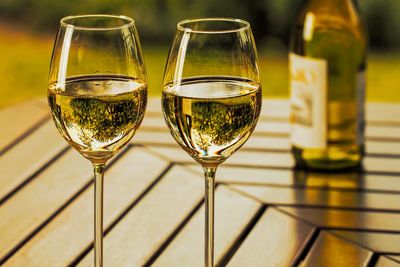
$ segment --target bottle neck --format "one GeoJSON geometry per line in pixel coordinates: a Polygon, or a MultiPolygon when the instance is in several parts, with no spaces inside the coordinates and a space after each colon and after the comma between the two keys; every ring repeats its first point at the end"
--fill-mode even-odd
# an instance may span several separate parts
{"type": "Polygon", "coordinates": [[[352,9],[357,6],[357,0],[309,0],[309,6],[318,9],[324,8],[322,9],[328,9],[333,12],[338,11],[342,12],[345,11],[352,9]]]}
{"type": "Polygon", "coordinates": [[[357,0],[308,0],[303,11],[303,15],[300,17],[302,22],[310,20],[310,29],[321,28],[327,28],[346,29],[354,32],[355,36],[366,45],[366,32],[364,23],[361,16],[357,0]]]}
{"type": "Polygon", "coordinates": [[[308,0],[305,11],[306,10],[316,14],[319,14],[328,18],[340,18],[345,21],[347,21],[352,24],[357,24],[359,19],[357,4],[357,0],[308,0]]]}

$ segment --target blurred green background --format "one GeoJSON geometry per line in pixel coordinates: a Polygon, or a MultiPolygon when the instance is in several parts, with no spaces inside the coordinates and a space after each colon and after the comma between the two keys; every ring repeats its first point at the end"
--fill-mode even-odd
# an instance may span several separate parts
{"type": "MultiPolygon", "coordinates": [[[[47,77],[53,42],[58,26],[58,22],[63,16],[70,15],[95,13],[116,14],[124,14],[134,18],[139,32],[145,57],[149,80],[149,91],[151,95],[159,95],[166,56],[175,31],[175,24],[182,19],[204,17],[236,17],[248,20],[251,24],[255,35],[260,58],[260,64],[265,97],[288,97],[287,66],[287,46],[291,25],[297,10],[303,0],[133,0],[4,0],[0,0],[0,52],[2,60],[0,66],[0,108],[34,97],[46,96],[47,77]]],[[[400,94],[398,90],[400,83],[400,0],[358,0],[369,26],[370,44],[367,96],[368,101],[400,102],[400,94]]]]}

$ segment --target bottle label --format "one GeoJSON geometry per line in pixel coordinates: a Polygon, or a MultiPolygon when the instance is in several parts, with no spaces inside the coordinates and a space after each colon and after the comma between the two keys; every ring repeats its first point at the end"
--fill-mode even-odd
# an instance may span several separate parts
{"type": "Polygon", "coordinates": [[[327,79],[328,71],[328,65],[326,60],[305,57],[290,53],[289,58],[290,79],[291,121],[291,144],[303,148],[325,149],[327,146],[327,92],[328,83],[327,79]]]}
{"type": "Polygon", "coordinates": [[[366,76],[365,71],[359,71],[357,75],[356,82],[356,88],[357,110],[357,144],[361,146],[364,142],[365,117],[365,100],[366,76]]]}

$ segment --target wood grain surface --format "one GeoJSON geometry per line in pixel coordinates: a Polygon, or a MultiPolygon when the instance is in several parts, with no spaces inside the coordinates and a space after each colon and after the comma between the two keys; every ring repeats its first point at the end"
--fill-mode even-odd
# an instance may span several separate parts
{"type": "MultiPolygon", "coordinates": [[[[400,266],[400,105],[379,103],[367,104],[366,155],[363,172],[318,173],[295,170],[288,137],[290,126],[288,122],[289,106],[287,100],[264,100],[262,114],[255,132],[245,145],[219,168],[217,174],[215,252],[216,266],[251,267],[287,266],[338,267],[376,266],[385,267],[400,266]]],[[[44,100],[35,100],[0,111],[0,123],[7,126],[0,133],[0,266],[22,267],[93,266],[93,177],[91,164],[66,144],[53,125],[47,105],[44,100]]],[[[163,121],[160,98],[150,98],[143,124],[129,144],[108,164],[105,176],[104,261],[106,267],[139,266],[204,266],[204,184],[201,167],[176,144],[163,121]]]]}

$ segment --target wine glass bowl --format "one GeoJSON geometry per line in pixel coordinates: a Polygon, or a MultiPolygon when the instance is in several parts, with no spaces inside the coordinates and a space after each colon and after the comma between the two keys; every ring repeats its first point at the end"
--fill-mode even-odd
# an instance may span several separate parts
{"type": "Polygon", "coordinates": [[[105,162],[123,147],[133,135],[142,120],[147,100],[147,84],[144,66],[137,34],[132,19],[124,16],[100,15],[88,15],[84,16],[71,16],[62,19],[60,28],[55,44],[50,72],[48,98],[54,120],[58,129],[67,142],[92,162],[105,162]]]}
{"type": "Polygon", "coordinates": [[[84,15],[66,17],[61,20],[53,51],[49,76],[48,101],[53,119],[57,128],[66,141],[93,164],[95,177],[95,267],[103,266],[102,242],[103,230],[103,179],[105,164],[111,158],[130,140],[142,122],[147,102],[147,78],[138,36],[133,19],[125,16],[105,15],[84,15]]]}
{"type": "Polygon", "coordinates": [[[259,115],[261,104],[261,91],[259,87],[256,83],[248,81],[224,77],[214,77],[202,78],[190,81],[185,81],[180,85],[178,89],[173,86],[168,86],[164,87],[162,99],[164,113],[167,124],[171,130],[172,135],[181,147],[191,156],[202,165],[217,165],[223,162],[244,144],[251,134],[256,124],[259,115]]]}
{"type": "Polygon", "coordinates": [[[213,266],[214,212],[214,191],[215,175],[217,167],[242,146],[250,136],[256,125],[260,112],[262,101],[262,95],[257,56],[254,39],[248,22],[239,19],[221,18],[206,18],[182,21],[178,23],[174,41],[171,47],[165,69],[162,93],[162,107],[165,121],[169,128],[172,135],[178,144],[203,167],[205,179],[205,208],[206,212],[205,237],[205,266],[209,267],[213,266]]]}
{"type": "Polygon", "coordinates": [[[91,76],[81,76],[71,79],[67,79],[66,84],[62,87],[57,84],[51,84],[49,87],[48,99],[57,128],[71,146],[77,150],[85,157],[94,162],[105,162],[121,149],[132,137],[142,121],[145,109],[147,93],[145,83],[128,78],[109,75],[108,76],[98,75],[91,76]]]}
{"type": "Polygon", "coordinates": [[[162,99],[165,120],[178,144],[202,165],[207,164],[219,165],[244,144],[255,127],[261,106],[261,87],[257,62],[257,56],[249,23],[240,19],[218,18],[203,18],[205,19],[185,20],[178,23],[176,36],[171,48],[165,71],[162,99]]]}

